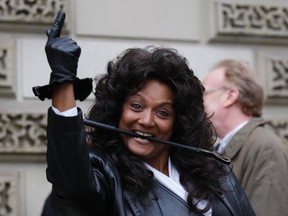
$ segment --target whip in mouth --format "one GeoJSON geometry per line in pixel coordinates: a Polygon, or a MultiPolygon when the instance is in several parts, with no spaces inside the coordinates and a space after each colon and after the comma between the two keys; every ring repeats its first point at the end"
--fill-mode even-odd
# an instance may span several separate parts
{"type": "Polygon", "coordinates": [[[211,157],[221,162],[226,164],[230,164],[231,160],[230,158],[223,156],[222,156],[215,152],[209,151],[205,149],[198,148],[174,142],[163,140],[157,139],[153,134],[141,132],[139,131],[133,131],[133,132],[125,130],[109,125],[105,124],[95,121],[84,119],[84,124],[92,127],[104,129],[119,133],[125,134],[132,137],[135,137],[148,140],[149,141],[155,142],[175,147],[191,151],[195,153],[197,153],[207,157],[211,157]]]}

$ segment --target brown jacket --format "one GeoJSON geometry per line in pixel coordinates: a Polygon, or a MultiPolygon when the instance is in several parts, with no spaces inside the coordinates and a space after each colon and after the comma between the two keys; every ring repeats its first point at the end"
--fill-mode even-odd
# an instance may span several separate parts
{"type": "Polygon", "coordinates": [[[268,126],[268,122],[257,118],[253,118],[239,131],[234,136],[225,149],[226,155],[231,158],[234,171],[244,189],[257,216],[271,216],[288,215],[288,147],[287,143],[274,133],[268,126]]]}

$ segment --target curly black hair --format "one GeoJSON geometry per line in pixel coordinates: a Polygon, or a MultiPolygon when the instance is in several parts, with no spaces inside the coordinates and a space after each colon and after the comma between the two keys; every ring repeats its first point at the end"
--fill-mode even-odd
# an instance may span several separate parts
{"type": "MultiPolygon", "coordinates": [[[[95,79],[97,84],[95,91],[95,101],[88,114],[89,119],[116,126],[118,126],[122,110],[122,106],[126,97],[132,93],[137,91],[144,87],[148,80],[155,79],[169,85],[173,91],[173,105],[176,115],[171,141],[179,143],[189,146],[212,150],[212,146],[215,141],[214,135],[214,129],[205,112],[203,102],[203,93],[204,89],[199,79],[195,76],[193,71],[189,68],[187,59],[179,54],[175,49],[151,46],[143,48],[135,48],[127,49],[115,59],[109,62],[107,66],[107,72],[98,79],[95,79]]],[[[170,147],[170,156],[171,160],[179,171],[181,183],[188,193],[187,201],[192,211],[205,212],[211,207],[212,201],[215,197],[221,194],[222,190],[218,179],[227,174],[224,170],[222,164],[211,158],[178,148],[170,147]],[[203,199],[207,200],[209,205],[203,210],[197,209],[195,201],[203,199]]],[[[111,132],[100,129],[93,129],[90,134],[91,138],[91,145],[105,150],[114,164],[119,169],[124,189],[130,191],[143,198],[148,193],[151,188],[153,176],[152,172],[145,167],[142,160],[128,151],[124,146],[119,134],[111,134],[111,132]]]]}

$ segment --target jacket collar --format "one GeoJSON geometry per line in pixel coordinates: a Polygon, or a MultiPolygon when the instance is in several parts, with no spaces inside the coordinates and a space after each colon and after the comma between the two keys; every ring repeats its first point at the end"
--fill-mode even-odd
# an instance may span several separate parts
{"type": "Polygon", "coordinates": [[[238,153],[245,143],[245,141],[247,138],[255,128],[261,125],[264,125],[268,123],[269,122],[260,118],[253,118],[243,127],[235,134],[227,145],[225,149],[225,155],[230,158],[233,159],[237,153],[238,153]]]}
{"type": "Polygon", "coordinates": [[[132,211],[133,215],[137,216],[146,215],[159,215],[157,216],[166,215],[196,216],[200,215],[189,211],[189,207],[187,203],[181,198],[173,192],[156,180],[153,180],[153,187],[152,191],[148,193],[148,198],[141,202],[139,200],[136,196],[131,193],[124,191],[124,195],[127,202],[127,204],[132,211]],[[173,203],[173,205],[170,204],[173,203]]]}

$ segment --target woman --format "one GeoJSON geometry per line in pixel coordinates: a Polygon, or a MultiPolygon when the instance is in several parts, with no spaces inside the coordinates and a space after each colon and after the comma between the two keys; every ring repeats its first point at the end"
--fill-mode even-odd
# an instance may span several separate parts
{"type": "MultiPolygon", "coordinates": [[[[108,63],[107,72],[98,80],[95,95],[95,101],[88,115],[89,119],[117,127],[124,130],[140,134],[143,138],[137,138],[99,128],[90,128],[88,137],[86,137],[81,110],[76,108],[75,98],[81,94],[76,75],[78,57],[80,56],[80,48],[72,39],[59,37],[64,20],[64,15],[60,13],[49,33],[46,48],[47,57],[52,70],[49,88],[52,93],[52,106],[48,113],[48,123],[47,178],[53,184],[52,201],[55,211],[63,215],[190,215],[255,215],[242,189],[233,175],[226,166],[215,160],[186,150],[146,140],[146,136],[179,143],[189,146],[212,150],[213,138],[213,129],[204,111],[202,95],[204,90],[200,82],[189,67],[185,58],[178,54],[176,50],[164,48],[150,47],[143,49],[136,48],[126,50],[116,59],[108,63]],[[71,61],[74,66],[71,72],[71,61]],[[56,81],[60,76],[62,81],[56,81]]],[[[38,97],[50,97],[37,87],[34,91],[38,97]]]]}

